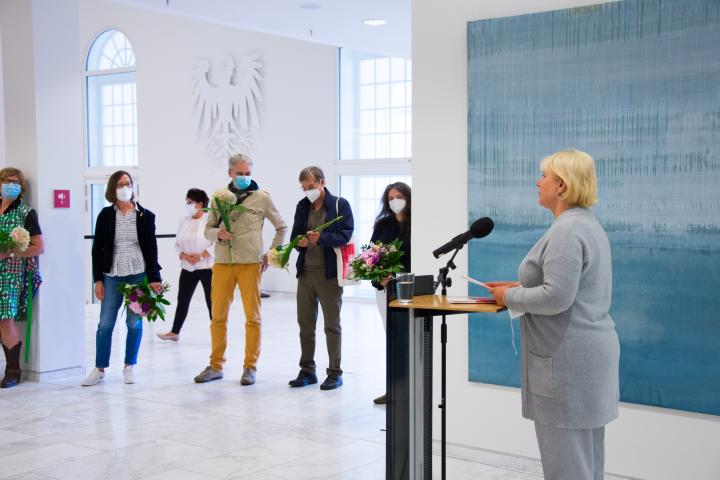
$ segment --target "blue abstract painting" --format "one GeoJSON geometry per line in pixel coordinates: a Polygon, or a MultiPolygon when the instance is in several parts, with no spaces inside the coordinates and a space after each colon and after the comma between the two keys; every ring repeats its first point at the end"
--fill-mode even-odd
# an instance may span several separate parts
{"type": "MultiPolygon", "coordinates": [[[[497,225],[491,236],[469,243],[469,275],[482,280],[516,280],[517,267],[527,252],[552,222],[551,214],[537,204],[536,186],[541,158],[569,146],[589,152],[597,161],[601,202],[592,210],[610,236],[613,258],[613,298],[611,311],[621,340],[621,401],[720,415],[720,0],[637,1],[633,0],[551,12],[473,22],[468,24],[468,177],[470,221],[488,215],[497,225]]],[[[519,386],[519,358],[513,351],[508,316],[476,315],[469,319],[469,380],[509,386],[519,386]]],[[[477,286],[470,294],[487,294],[477,286]]]]}

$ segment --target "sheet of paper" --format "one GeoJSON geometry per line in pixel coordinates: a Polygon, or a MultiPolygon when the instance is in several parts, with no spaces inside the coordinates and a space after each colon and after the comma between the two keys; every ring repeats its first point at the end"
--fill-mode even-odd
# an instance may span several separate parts
{"type": "Polygon", "coordinates": [[[469,282],[483,287],[487,289],[491,289],[488,285],[484,283],[474,279],[466,275],[462,274],[460,276],[469,282]]]}

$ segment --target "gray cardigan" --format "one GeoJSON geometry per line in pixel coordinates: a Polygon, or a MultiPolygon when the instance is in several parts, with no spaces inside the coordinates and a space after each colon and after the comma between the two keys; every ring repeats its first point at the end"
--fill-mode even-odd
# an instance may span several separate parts
{"type": "Polygon", "coordinates": [[[603,426],[617,417],[619,397],[619,343],[614,323],[609,314],[611,300],[612,276],[610,244],[604,231],[588,209],[574,208],[561,214],[532,248],[520,265],[518,275],[521,286],[506,290],[506,304],[510,309],[525,312],[521,320],[522,343],[521,366],[522,402],[523,416],[544,425],[572,429],[585,429],[603,426]]]}

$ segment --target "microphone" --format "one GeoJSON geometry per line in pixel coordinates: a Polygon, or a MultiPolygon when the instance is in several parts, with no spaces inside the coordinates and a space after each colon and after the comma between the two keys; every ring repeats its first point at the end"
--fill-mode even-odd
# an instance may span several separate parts
{"type": "Polygon", "coordinates": [[[482,238],[488,235],[493,230],[494,226],[493,220],[487,217],[483,217],[473,222],[468,231],[465,232],[456,236],[448,242],[435,250],[432,253],[435,258],[439,258],[440,256],[463,246],[473,238],[482,238]]]}

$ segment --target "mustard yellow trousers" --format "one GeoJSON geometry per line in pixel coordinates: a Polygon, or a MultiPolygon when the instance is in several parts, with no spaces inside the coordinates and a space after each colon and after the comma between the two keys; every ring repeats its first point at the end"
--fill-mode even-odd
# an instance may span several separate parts
{"type": "Polygon", "coordinates": [[[212,351],[210,357],[210,366],[217,371],[222,371],[227,345],[227,332],[228,312],[233,301],[236,285],[239,289],[245,316],[245,349],[244,368],[256,369],[261,347],[261,297],[260,293],[261,263],[251,264],[215,264],[212,268],[212,285],[211,289],[212,311],[212,318],[210,327],[212,351]]]}

